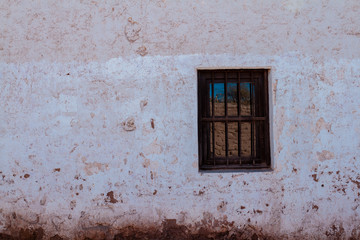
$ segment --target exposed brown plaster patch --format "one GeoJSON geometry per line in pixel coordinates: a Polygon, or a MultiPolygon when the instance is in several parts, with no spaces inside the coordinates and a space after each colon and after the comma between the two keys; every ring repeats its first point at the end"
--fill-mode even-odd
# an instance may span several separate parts
{"type": "Polygon", "coordinates": [[[317,182],[320,180],[317,178],[317,174],[312,174],[314,175],[311,175],[314,181],[317,182]]]}
{"type": "Polygon", "coordinates": [[[44,195],[42,199],[40,201],[40,205],[43,205],[41,206],[45,205],[47,199],[45,195],[44,195]]]}
{"type": "Polygon", "coordinates": [[[360,181],[352,179],[353,178],[349,178],[352,183],[356,184],[358,189],[360,189],[360,181]]]}
{"type": "Polygon", "coordinates": [[[229,204],[225,201],[221,201],[219,205],[217,206],[217,210],[222,212],[226,211],[226,205],[229,204]]]}
{"type": "Polygon", "coordinates": [[[151,119],[150,123],[151,121],[151,128],[154,129],[155,127],[154,119],[151,119]]]}
{"type": "Polygon", "coordinates": [[[319,160],[319,161],[323,161],[333,159],[334,157],[334,153],[331,152],[326,150],[321,151],[323,152],[317,152],[317,156],[319,160]]]}
{"type": "Polygon", "coordinates": [[[147,107],[148,101],[147,100],[142,100],[140,103],[140,108],[142,112],[144,109],[146,105],[147,107]]]}
{"type": "Polygon", "coordinates": [[[84,162],[85,166],[84,169],[86,173],[88,176],[99,173],[101,170],[101,172],[105,172],[109,168],[107,162],[105,165],[104,163],[92,162],[90,163],[84,162]]]}
{"type": "Polygon", "coordinates": [[[115,203],[119,202],[118,201],[118,200],[114,198],[114,193],[115,192],[111,191],[106,194],[107,198],[108,199],[105,199],[106,202],[115,203]]]}
{"type": "Polygon", "coordinates": [[[330,238],[333,239],[343,239],[342,235],[343,236],[345,232],[345,231],[342,225],[343,224],[337,225],[333,224],[330,228],[330,229],[325,232],[325,235],[330,238]]]}
{"type": "Polygon", "coordinates": [[[175,156],[174,155],[174,160],[170,163],[172,164],[176,164],[178,162],[178,158],[175,156]]]}
{"type": "Polygon", "coordinates": [[[64,240],[64,238],[63,238],[57,234],[55,235],[51,237],[50,236],[50,240],[64,240]]]}
{"type": "Polygon", "coordinates": [[[69,153],[70,153],[70,154],[74,152],[78,146],[79,145],[75,143],[74,146],[69,153]]]}
{"type": "Polygon", "coordinates": [[[135,119],[132,117],[130,117],[126,119],[122,124],[124,130],[127,131],[134,131],[136,128],[135,123],[135,119]]]}
{"type": "Polygon", "coordinates": [[[147,49],[145,46],[140,46],[136,51],[136,53],[140,55],[141,56],[146,56],[148,54],[147,49]]]}
{"type": "Polygon", "coordinates": [[[139,32],[140,34],[141,28],[140,24],[133,20],[132,19],[130,16],[128,19],[128,22],[125,27],[124,32],[127,40],[131,43],[132,43],[139,39],[140,37],[139,32]]]}
{"type": "Polygon", "coordinates": [[[206,219],[207,221],[203,220],[204,223],[198,223],[199,225],[198,230],[194,232],[184,225],[178,225],[175,219],[165,219],[160,227],[139,227],[130,226],[119,229],[114,237],[114,240],[127,239],[156,239],[160,240],[177,239],[248,239],[257,239],[262,240],[267,239],[271,240],[275,238],[268,235],[263,234],[261,229],[255,226],[245,226],[239,229],[234,226],[234,222],[229,222],[225,220],[211,219],[206,219]],[[211,222],[211,227],[209,224],[211,222]]]}
{"type": "Polygon", "coordinates": [[[331,132],[332,134],[331,126],[333,125],[330,123],[326,123],[324,119],[321,116],[321,119],[320,117],[316,123],[316,134],[319,134],[322,129],[324,129],[328,131],[326,132],[331,132]]]}
{"type": "Polygon", "coordinates": [[[148,158],[147,159],[143,153],[139,153],[139,154],[144,160],[142,164],[144,168],[147,168],[150,164],[150,160],[148,158]]]}
{"type": "Polygon", "coordinates": [[[72,200],[70,203],[70,209],[73,210],[76,206],[76,200],[72,200]]]}
{"type": "Polygon", "coordinates": [[[196,196],[200,196],[204,194],[206,192],[204,190],[200,190],[197,192],[198,191],[193,191],[193,195],[196,196]]]}
{"type": "Polygon", "coordinates": [[[158,143],[158,139],[156,138],[152,143],[145,147],[144,147],[143,151],[144,149],[144,154],[148,155],[155,154],[160,154],[163,150],[163,145],[162,147],[161,143],[158,143]]]}

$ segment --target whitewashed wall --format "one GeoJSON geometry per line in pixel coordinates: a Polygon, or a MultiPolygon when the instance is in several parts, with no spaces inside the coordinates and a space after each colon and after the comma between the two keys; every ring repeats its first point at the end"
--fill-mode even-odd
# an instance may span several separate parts
{"type": "Polygon", "coordinates": [[[214,231],[228,231],[235,228],[252,228],[267,236],[287,238],[360,238],[360,48],[360,3],[356,1],[306,1],[300,0],[278,1],[164,1],[44,1],[0,1],[0,232],[15,236],[20,232],[42,229],[46,239],[57,234],[63,238],[111,238],[122,228],[131,225],[141,228],[159,227],[165,219],[173,219],[193,232],[203,228],[214,231]],[[198,173],[197,112],[197,67],[270,67],[272,148],[274,171],[245,173],[198,173]]]}

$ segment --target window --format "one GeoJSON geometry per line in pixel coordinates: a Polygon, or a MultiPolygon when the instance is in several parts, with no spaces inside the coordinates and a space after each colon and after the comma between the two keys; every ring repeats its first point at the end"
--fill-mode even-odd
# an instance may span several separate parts
{"type": "Polygon", "coordinates": [[[200,170],[268,169],[271,167],[270,156],[269,121],[268,94],[268,70],[260,69],[244,70],[246,69],[223,69],[221,70],[198,70],[198,119],[199,141],[199,164],[200,170]]]}

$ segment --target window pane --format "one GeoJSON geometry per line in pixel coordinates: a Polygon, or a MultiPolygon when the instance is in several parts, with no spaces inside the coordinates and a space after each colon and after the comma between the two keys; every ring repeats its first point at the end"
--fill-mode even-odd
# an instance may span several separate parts
{"type": "Polygon", "coordinates": [[[262,158],[262,154],[263,155],[265,150],[263,146],[265,145],[264,140],[264,134],[263,123],[261,122],[256,122],[254,125],[254,154],[256,158],[262,158]]]}
{"type": "Polygon", "coordinates": [[[251,123],[247,122],[243,123],[241,123],[241,157],[250,157],[251,155],[251,123]]]}
{"type": "Polygon", "coordinates": [[[215,157],[225,157],[226,155],[225,135],[225,123],[217,122],[215,122],[214,125],[215,131],[214,129],[215,141],[215,157]]]}
{"type": "Polygon", "coordinates": [[[250,116],[252,115],[255,97],[254,85],[251,83],[241,83],[240,86],[240,95],[241,111],[241,115],[244,116],[250,116]]]}
{"type": "Polygon", "coordinates": [[[224,83],[215,83],[214,86],[214,108],[215,116],[224,116],[225,114],[225,98],[224,83]]]}
{"type": "Polygon", "coordinates": [[[238,90],[237,88],[238,84],[236,83],[228,83],[227,86],[227,106],[228,116],[238,116],[238,103],[237,105],[238,99],[238,90]]]}
{"type": "Polygon", "coordinates": [[[238,156],[238,123],[236,122],[232,122],[228,123],[228,156],[230,157],[234,156],[238,156]]]}

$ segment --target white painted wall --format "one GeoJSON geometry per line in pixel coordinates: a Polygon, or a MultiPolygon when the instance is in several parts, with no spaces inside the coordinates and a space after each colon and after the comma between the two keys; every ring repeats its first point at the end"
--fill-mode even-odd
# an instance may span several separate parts
{"type": "Polygon", "coordinates": [[[360,3],[354,0],[344,1],[172,1],[110,1],[104,2],[52,1],[16,2],[3,0],[0,4],[0,158],[0,233],[15,234],[22,228],[43,228],[47,237],[55,235],[71,238],[96,235],[105,230],[108,238],[127,225],[142,227],[157,226],[165,219],[172,219],[194,231],[202,227],[218,231],[251,224],[267,235],[287,238],[337,238],[360,237],[359,217],[360,161],[360,3]],[[270,67],[273,160],[275,168],[273,172],[235,173],[198,173],[197,116],[197,81],[196,68],[245,67],[270,67]]]}

